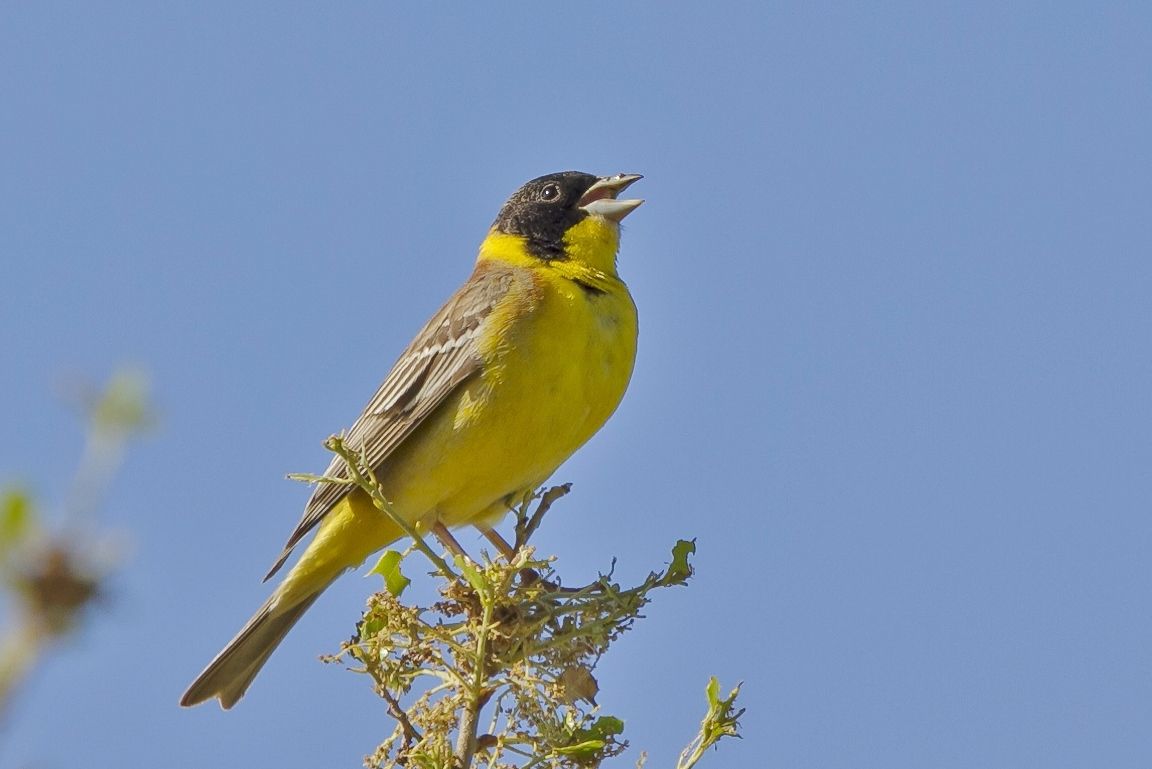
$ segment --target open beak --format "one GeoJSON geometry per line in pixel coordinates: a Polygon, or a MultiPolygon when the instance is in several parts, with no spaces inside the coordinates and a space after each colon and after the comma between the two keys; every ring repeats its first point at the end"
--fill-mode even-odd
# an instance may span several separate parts
{"type": "Polygon", "coordinates": [[[632,184],[643,177],[638,174],[621,174],[601,178],[584,193],[579,202],[579,207],[591,215],[601,216],[617,223],[643,203],[643,199],[633,199],[617,200],[616,196],[632,184]]]}

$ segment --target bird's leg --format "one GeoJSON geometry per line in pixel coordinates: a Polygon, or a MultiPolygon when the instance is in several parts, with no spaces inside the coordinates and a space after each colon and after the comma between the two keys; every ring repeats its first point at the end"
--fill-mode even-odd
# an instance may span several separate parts
{"type": "Polygon", "coordinates": [[[504,556],[507,561],[511,562],[516,554],[516,550],[493,528],[480,529],[482,533],[497,550],[504,556]]]}
{"type": "Polygon", "coordinates": [[[437,521],[431,529],[432,532],[443,545],[447,548],[449,552],[455,555],[472,560],[463,548],[447,528],[442,522],[437,521]]]}

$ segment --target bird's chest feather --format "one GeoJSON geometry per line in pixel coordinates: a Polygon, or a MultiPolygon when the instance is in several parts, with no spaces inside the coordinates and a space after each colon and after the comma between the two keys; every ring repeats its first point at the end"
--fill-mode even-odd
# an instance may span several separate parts
{"type": "Polygon", "coordinates": [[[627,386],[633,368],[636,346],[636,314],[628,293],[597,290],[566,280],[546,286],[533,297],[529,311],[493,321],[507,323],[506,333],[497,336],[505,341],[487,352],[489,363],[468,408],[457,415],[467,421],[484,415],[486,423],[499,425],[498,432],[507,433],[505,438],[551,446],[566,455],[588,439],[615,410],[627,386]]]}

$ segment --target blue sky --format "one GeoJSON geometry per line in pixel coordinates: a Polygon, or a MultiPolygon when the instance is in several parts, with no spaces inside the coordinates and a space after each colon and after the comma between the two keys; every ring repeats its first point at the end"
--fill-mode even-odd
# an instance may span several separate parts
{"type": "Polygon", "coordinates": [[[666,767],[696,727],[708,675],[745,683],[744,740],[724,745],[707,766],[834,767],[1147,767],[1152,760],[1152,520],[1152,232],[1151,228],[1152,14],[1144,4],[978,3],[509,4],[395,9],[388,4],[37,4],[0,6],[0,264],[3,270],[0,480],[24,480],[50,507],[80,450],[80,428],[59,397],[60,382],[102,378],[126,361],[150,370],[163,423],[130,457],[109,498],[105,524],[132,538],[132,555],[91,627],[46,664],[3,727],[0,766],[356,766],[390,727],[363,679],[314,660],[347,637],[373,582],[347,575],[310,611],[236,710],[176,708],[182,689],[266,595],[260,579],[297,519],[308,492],[282,475],[324,467],[323,438],[349,424],[410,336],[469,272],[475,248],[505,197],[527,178],[562,169],[646,174],[634,189],[649,202],[627,220],[620,265],[641,310],[637,373],[618,415],[555,478],[576,483],[539,538],[574,582],[619,558],[621,576],[639,577],[664,562],[675,538],[698,538],[697,579],[662,597],[600,667],[601,705],[626,720],[632,745],[666,767]]]}

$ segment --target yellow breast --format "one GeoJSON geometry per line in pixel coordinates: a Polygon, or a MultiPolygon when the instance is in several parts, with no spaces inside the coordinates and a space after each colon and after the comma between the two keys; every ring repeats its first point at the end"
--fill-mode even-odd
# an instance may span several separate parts
{"type": "Polygon", "coordinates": [[[560,275],[533,273],[531,284],[489,320],[495,325],[486,335],[484,374],[464,389],[453,412],[454,454],[467,457],[468,469],[457,477],[463,484],[437,504],[440,518],[450,524],[471,522],[471,516],[483,514],[494,501],[537,486],[603,425],[621,401],[632,372],[636,349],[637,322],[634,305],[622,281],[609,291],[585,288],[560,275]]]}

